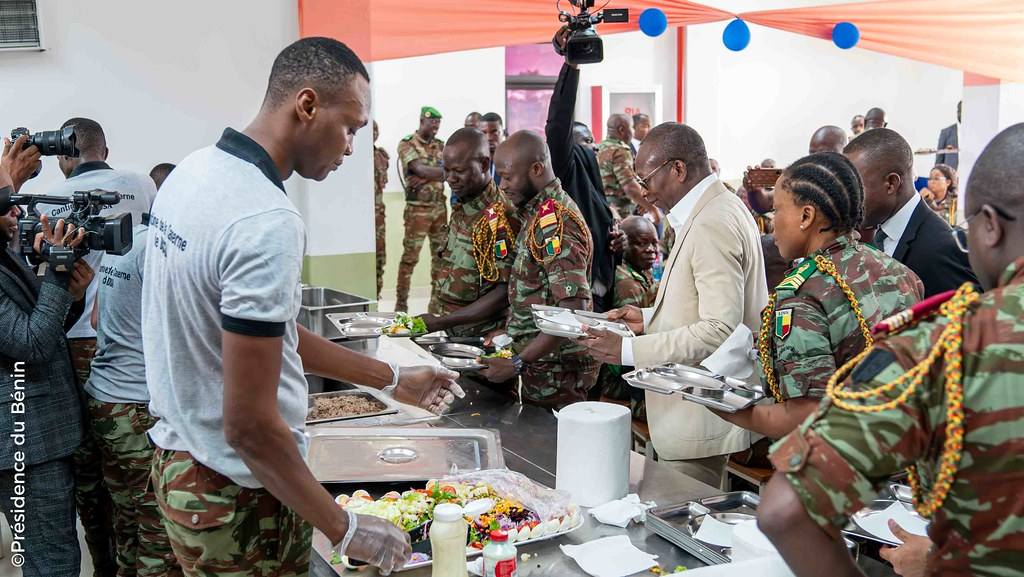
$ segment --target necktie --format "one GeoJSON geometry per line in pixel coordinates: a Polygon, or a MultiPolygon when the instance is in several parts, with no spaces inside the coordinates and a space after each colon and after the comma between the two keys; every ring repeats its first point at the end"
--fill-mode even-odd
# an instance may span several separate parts
{"type": "Polygon", "coordinates": [[[889,238],[886,234],[882,228],[877,228],[874,237],[874,245],[880,250],[885,251],[884,242],[889,238]]]}

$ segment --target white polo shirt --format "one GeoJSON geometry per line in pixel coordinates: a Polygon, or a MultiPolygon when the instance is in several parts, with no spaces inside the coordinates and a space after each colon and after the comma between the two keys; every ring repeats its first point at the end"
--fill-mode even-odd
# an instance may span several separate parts
{"type": "Polygon", "coordinates": [[[222,343],[222,330],[253,336],[283,336],[283,358],[278,391],[278,408],[303,456],[306,452],[305,421],[307,410],[307,387],[299,354],[296,320],[301,302],[300,277],[305,244],[304,223],[287,196],[272,159],[255,141],[229,128],[216,145],[194,152],[180,163],[165,182],[151,212],[143,291],[143,342],[151,411],[162,419],[148,432],[157,446],[170,450],[188,451],[196,460],[247,488],[262,486],[225,438],[223,416],[224,389],[222,343]]]}

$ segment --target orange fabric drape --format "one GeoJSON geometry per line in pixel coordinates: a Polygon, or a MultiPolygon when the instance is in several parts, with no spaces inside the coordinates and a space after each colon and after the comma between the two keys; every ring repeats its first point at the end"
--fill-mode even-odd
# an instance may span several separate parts
{"type": "Polygon", "coordinates": [[[740,17],[752,23],[830,40],[832,27],[839,21],[849,21],[858,26],[861,35],[858,47],[1012,81],[1024,82],[1024,0],[882,0],[875,2],[844,4],[743,13],[740,17]]]}
{"type": "MultiPolygon", "coordinates": [[[[489,0],[474,2],[463,0],[432,0],[419,2],[407,0],[299,0],[300,36],[329,36],[346,42],[365,60],[374,61],[471,49],[549,41],[559,25],[555,0],[489,0]]],[[[710,22],[733,18],[731,13],[684,0],[612,0],[607,6],[630,9],[630,22],[626,24],[600,24],[597,31],[602,34],[637,30],[640,13],[646,8],[660,8],[666,13],[669,27],[710,22]]],[[[575,11],[567,0],[561,0],[562,9],[571,12],[575,11]]]]}

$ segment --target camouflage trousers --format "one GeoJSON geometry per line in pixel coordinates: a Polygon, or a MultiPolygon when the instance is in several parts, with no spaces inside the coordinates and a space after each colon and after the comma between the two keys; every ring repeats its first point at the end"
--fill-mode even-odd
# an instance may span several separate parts
{"type": "MultiPolygon", "coordinates": [[[[436,289],[440,270],[442,264],[439,252],[445,244],[448,230],[447,221],[447,208],[443,203],[435,205],[407,204],[404,213],[405,233],[403,243],[403,253],[398,269],[396,311],[408,311],[408,299],[412,273],[418,261],[425,237],[429,238],[431,259],[432,304],[434,302],[433,294],[436,289]]],[[[435,310],[429,311],[436,314],[435,310]]]]}
{"type": "Polygon", "coordinates": [[[554,362],[539,362],[526,365],[521,375],[521,394],[523,402],[558,410],[574,402],[587,401],[596,384],[600,365],[589,358],[578,358],[570,365],[565,365],[554,362]]]}
{"type": "MultiPolygon", "coordinates": [[[[117,572],[114,550],[115,540],[113,526],[113,503],[109,492],[104,484],[100,453],[95,439],[91,433],[88,411],[83,415],[84,429],[82,443],[72,456],[75,481],[75,499],[76,507],[83,529],[86,543],[92,559],[95,577],[113,577],[117,572]]],[[[69,344],[73,365],[81,395],[85,398],[84,385],[89,379],[92,361],[96,351],[96,339],[70,339],[69,344]]]]}
{"type": "Polygon", "coordinates": [[[157,420],[150,415],[147,404],[123,403],[108,403],[89,398],[88,403],[91,432],[97,443],[102,459],[104,481],[113,501],[118,577],[134,577],[181,576],[181,572],[166,534],[150,480],[150,474],[154,449],[147,436],[147,432],[157,420]]]}
{"type": "Polygon", "coordinates": [[[377,299],[380,299],[383,283],[383,276],[386,263],[386,215],[383,203],[375,203],[376,257],[376,279],[377,299]]]}
{"type": "Polygon", "coordinates": [[[264,489],[243,488],[224,476],[194,460],[188,452],[163,450],[157,446],[152,467],[152,482],[171,544],[185,575],[190,577],[303,577],[308,575],[313,528],[264,489]]]}

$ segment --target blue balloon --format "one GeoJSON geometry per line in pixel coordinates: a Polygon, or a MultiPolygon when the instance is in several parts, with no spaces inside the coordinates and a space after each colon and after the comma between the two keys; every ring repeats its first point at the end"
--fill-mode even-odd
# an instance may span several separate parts
{"type": "Polygon", "coordinates": [[[853,47],[858,43],[860,36],[859,30],[855,24],[843,21],[836,24],[832,31],[832,38],[835,45],[842,49],[849,49],[853,47]]]}
{"type": "Polygon", "coordinates": [[[643,11],[639,18],[639,28],[645,34],[651,37],[656,37],[664,33],[668,25],[667,16],[661,9],[655,8],[648,8],[643,11]]]}
{"type": "Polygon", "coordinates": [[[738,18],[728,24],[724,30],[723,35],[723,42],[727,48],[733,51],[741,51],[747,47],[751,38],[749,26],[742,20],[738,18]]]}

